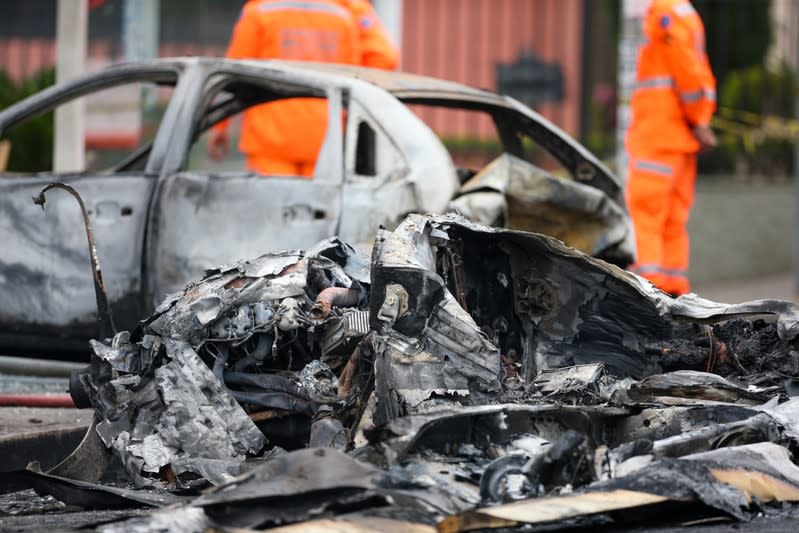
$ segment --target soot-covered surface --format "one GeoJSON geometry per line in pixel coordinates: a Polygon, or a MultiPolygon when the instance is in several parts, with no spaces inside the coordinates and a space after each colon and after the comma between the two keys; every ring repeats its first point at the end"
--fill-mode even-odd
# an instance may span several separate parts
{"type": "MultiPolygon", "coordinates": [[[[762,301],[731,305],[707,301],[693,295],[672,299],[635,275],[571,249],[552,237],[483,227],[456,216],[411,216],[393,231],[379,232],[370,263],[346,244],[330,239],[311,250],[271,254],[217,269],[169,299],[137,330],[92,343],[94,358],[73,393],[89,402],[96,416],[89,436],[73,457],[49,473],[19,471],[1,484],[6,498],[28,500],[42,525],[79,505],[112,523],[102,527],[138,530],[179,526],[188,531],[227,527],[272,528],[323,518],[364,528],[363,517],[390,519],[410,530],[441,530],[590,527],[616,528],[711,519],[747,521],[763,513],[791,513],[782,502],[799,501],[799,471],[792,459],[799,440],[799,400],[795,400],[797,311],[788,301],[762,301]],[[34,487],[40,495],[57,494],[64,504],[18,492],[34,487]],[[120,515],[104,514],[119,506],[133,508],[120,515]]],[[[100,522],[78,510],[66,528],[97,527],[100,522]]]]}

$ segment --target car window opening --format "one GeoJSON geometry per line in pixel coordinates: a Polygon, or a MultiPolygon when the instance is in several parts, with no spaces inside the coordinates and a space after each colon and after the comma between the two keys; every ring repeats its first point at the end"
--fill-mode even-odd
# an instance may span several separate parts
{"type": "Polygon", "coordinates": [[[174,83],[161,83],[134,80],[130,82],[116,84],[83,94],[21,121],[3,132],[3,138],[8,141],[8,159],[3,172],[9,174],[30,174],[55,173],[53,154],[55,111],[63,106],[81,101],[85,111],[84,165],[67,173],[71,174],[110,174],[144,171],[154,139],[174,90],[174,83]]]}
{"type": "Polygon", "coordinates": [[[296,177],[311,179],[315,174],[316,163],[327,134],[327,99],[320,90],[308,87],[279,85],[275,87],[238,80],[220,86],[214,97],[205,104],[187,163],[187,170],[197,172],[244,172],[270,177],[296,177]]]}
{"type": "Polygon", "coordinates": [[[377,176],[376,151],[376,135],[374,130],[366,121],[361,121],[358,128],[356,151],[355,174],[363,176],[377,176]]]}
{"type": "Polygon", "coordinates": [[[525,123],[517,120],[506,121],[502,112],[486,108],[466,108],[417,101],[409,104],[409,108],[417,114],[436,134],[440,138],[450,154],[457,171],[460,180],[463,184],[504,153],[508,153],[524,160],[558,177],[569,178],[572,176],[565,168],[546,148],[535,142],[525,123]]]}

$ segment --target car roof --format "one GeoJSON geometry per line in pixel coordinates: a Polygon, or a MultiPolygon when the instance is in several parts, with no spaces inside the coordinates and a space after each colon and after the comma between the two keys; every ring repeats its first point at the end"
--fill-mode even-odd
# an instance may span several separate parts
{"type": "MultiPolygon", "coordinates": [[[[106,74],[123,77],[139,70],[203,70],[211,74],[215,72],[252,76],[262,69],[264,77],[281,82],[305,84],[319,88],[327,86],[354,89],[363,88],[365,84],[386,92],[402,102],[410,104],[416,103],[457,108],[473,108],[485,111],[487,107],[504,108],[520,114],[530,120],[541,133],[535,140],[552,153],[567,168],[573,173],[577,174],[579,163],[585,162],[600,170],[603,177],[603,185],[597,187],[614,197],[619,197],[623,189],[621,182],[611,171],[588,150],[567,133],[533,110],[510,97],[471,87],[455,82],[409,73],[338,64],[275,60],[231,59],[220,57],[194,57],[163,58],[115,64],[103,70],[106,74]]],[[[85,79],[97,74],[84,75],[85,79]]]]}
{"type": "Polygon", "coordinates": [[[197,64],[212,68],[221,68],[234,65],[267,69],[273,74],[277,73],[289,77],[293,75],[305,78],[315,78],[344,85],[352,85],[354,79],[369,83],[388,92],[398,99],[405,101],[413,100],[468,101],[505,107],[510,107],[507,98],[491,91],[478,89],[455,82],[411,73],[340,64],[277,60],[232,59],[217,57],[172,57],[139,62],[118,64],[109,68],[130,68],[136,65],[179,64],[187,67],[193,64],[197,64]]]}
{"type": "Polygon", "coordinates": [[[450,93],[465,96],[477,96],[502,100],[500,96],[492,92],[478,89],[455,82],[421,75],[398,71],[393,71],[348,65],[325,63],[319,63],[281,62],[285,64],[315,72],[322,72],[357,78],[366,81],[387,91],[400,98],[435,93],[450,93]]]}

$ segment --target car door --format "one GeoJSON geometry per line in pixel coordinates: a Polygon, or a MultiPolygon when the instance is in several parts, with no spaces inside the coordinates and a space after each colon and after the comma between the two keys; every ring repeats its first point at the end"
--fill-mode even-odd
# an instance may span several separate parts
{"type": "Polygon", "coordinates": [[[407,178],[410,171],[406,158],[378,121],[372,117],[358,101],[352,101],[349,110],[346,136],[344,200],[347,208],[342,217],[340,236],[349,243],[360,245],[365,248],[369,247],[379,226],[391,227],[405,215],[419,209],[413,185],[407,178]]]}
{"type": "MultiPolygon", "coordinates": [[[[153,302],[158,302],[167,294],[183,289],[188,282],[195,280],[207,269],[273,251],[308,248],[320,240],[336,234],[341,213],[341,189],[343,161],[343,135],[341,127],[328,127],[312,180],[293,176],[262,176],[246,170],[243,160],[233,145],[233,159],[220,166],[209,160],[206,154],[206,139],[200,134],[212,124],[207,120],[220,96],[212,93],[222,87],[235,86],[238,92],[222,97],[237,100],[236,94],[245,94],[255,99],[272,100],[281,98],[280,90],[288,85],[284,75],[277,90],[271,83],[270,71],[250,68],[242,78],[234,71],[226,73],[222,82],[220,72],[210,75],[203,91],[196,95],[194,109],[187,110],[186,121],[191,138],[172,143],[173,154],[167,159],[175,162],[174,168],[165,171],[156,189],[148,232],[147,271],[151,274],[150,289],[153,302]]],[[[311,94],[323,94],[328,102],[329,124],[341,124],[343,104],[341,88],[316,87],[307,89],[311,94]]],[[[304,89],[298,84],[292,90],[295,96],[304,89]]]]}
{"type": "Polygon", "coordinates": [[[455,168],[447,151],[435,134],[404,105],[384,90],[368,84],[353,82],[349,105],[345,146],[345,180],[343,190],[343,209],[339,235],[345,241],[369,250],[379,226],[392,227],[412,212],[443,212],[459,186],[455,168]]]}
{"type": "Polygon", "coordinates": [[[34,204],[32,199],[47,183],[61,182],[74,188],[83,199],[94,231],[97,254],[102,267],[106,290],[119,327],[133,327],[141,316],[141,261],[148,203],[158,175],[158,152],[152,144],[162,117],[169,113],[171,89],[177,83],[178,73],[174,67],[160,66],[147,69],[125,68],[102,72],[65,85],[52,87],[0,113],[0,137],[11,139],[11,163],[13,171],[15,146],[23,148],[15,132],[30,128],[33,120],[51,120],[49,114],[60,105],[83,99],[86,108],[87,136],[86,167],[75,172],[56,174],[40,154],[42,168],[33,167],[26,172],[0,172],[0,233],[3,243],[0,258],[0,346],[6,350],[46,352],[86,348],[86,339],[98,335],[95,293],[84,224],[77,201],[62,190],[49,190],[43,208],[34,204]],[[142,96],[135,92],[144,88],[155,92],[154,108],[146,119],[139,115],[142,96]],[[139,128],[112,127],[121,116],[127,121],[140,119],[139,128]],[[127,136],[124,140],[117,134],[121,131],[127,136]],[[104,129],[103,120],[112,125],[104,129]],[[107,116],[92,116],[93,111],[107,116]],[[113,102],[121,105],[114,111],[113,102]],[[126,96],[135,95],[132,102],[126,96]]]}

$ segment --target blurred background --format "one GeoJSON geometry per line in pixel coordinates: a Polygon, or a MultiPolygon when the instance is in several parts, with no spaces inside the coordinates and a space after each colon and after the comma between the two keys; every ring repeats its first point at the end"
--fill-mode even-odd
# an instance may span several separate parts
{"type": "MultiPolygon", "coordinates": [[[[799,128],[797,121],[797,63],[799,59],[799,0],[692,0],[706,27],[708,56],[717,79],[719,110],[713,124],[721,146],[700,158],[697,197],[690,224],[692,239],[691,278],[700,292],[745,290],[743,279],[758,292],[738,295],[739,299],[751,296],[790,297],[793,293],[792,257],[794,248],[795,208],[794,178],[799,128]]],[[[633,15],[635,0],[377,0],[373,2],[401,53],[401,70],[447,79],[508,94],[525,102],[582,142],[618,172],[620,128],[625,120],[624,72],[630,70],[641,24],[633,15]]],[[[88,37],[86,70],[95,70],[110,63],[141,56],[142,42],[137,42],[132,13],[143,8],[152,10],[146,30],[154,56],[223,56],[243,0],[88,0],[88,37]]],[[[0,109],[55,82],[57,0],[3,0],[0,4],[0,109]]],[[[146,134],[147,116],[120,122],[128,104],[123,96],[111,95],[107,99],[87,103],[87,159],[100,160],[128,147],[128,136],[146,134]]],[[[458,157],[491,160],[497,147],[486,140],[489,124],[467,113],[436,112],[426,117],[458,157]]],[[[7,169],[22,171],[50,167],[42,158],[52,158],[53,118],[46,116],[26,130],[16,132],[12,144],[26,148],[13,151],[7,169]]]]}

